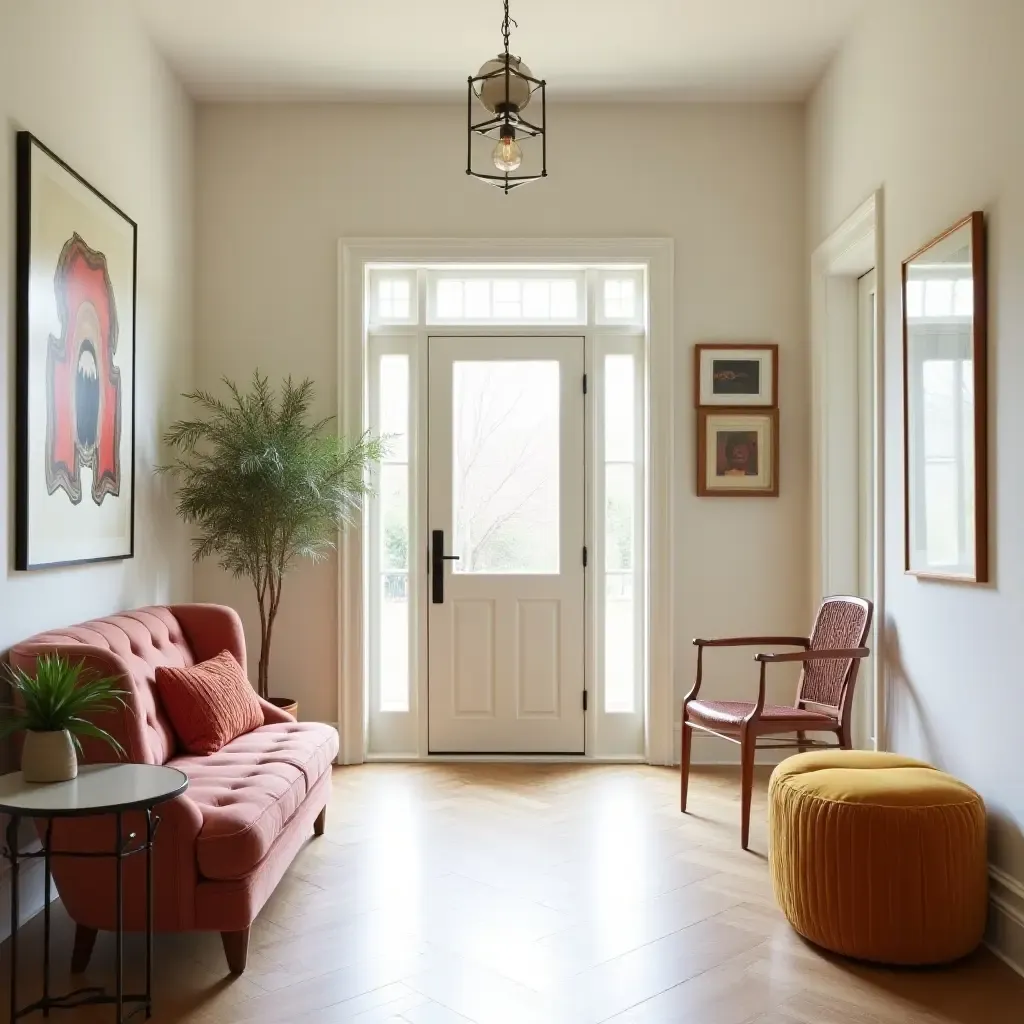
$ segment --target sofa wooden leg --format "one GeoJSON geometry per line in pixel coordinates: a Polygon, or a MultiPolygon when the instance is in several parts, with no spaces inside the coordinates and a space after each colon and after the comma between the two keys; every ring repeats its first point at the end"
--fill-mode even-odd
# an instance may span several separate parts
{"type": "Polygon", "coordinates": [[[250,928],[239,931],[221,933],[224,951],[230,972],[236,975],[242,974],[246,967],[248,947],[250,934],[250,928]]]}
{"type": "Polygon", "coordinates": [[[71,962],[71,971],[75,974],[85,971],[91,959],[98,933],[97,929],[89,928],[77,923],[71,962]]]}
{"type": "Polygon", "coordinates": [[[318,837],[324,835],[327,808],[326,804],[315,820],[313,826],[314,832],[314,836],[318,837]]]}

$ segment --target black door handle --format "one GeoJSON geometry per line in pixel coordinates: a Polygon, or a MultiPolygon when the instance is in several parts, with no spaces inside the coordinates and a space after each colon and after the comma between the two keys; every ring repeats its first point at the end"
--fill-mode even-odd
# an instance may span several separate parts
{"type": "Polygon", "coordinates": [[[431,557],[432,589],[432,604],[444,604],[444,562],[459,560],[459,556],[444,553],[444,530],[432,530],[431,557]]]}

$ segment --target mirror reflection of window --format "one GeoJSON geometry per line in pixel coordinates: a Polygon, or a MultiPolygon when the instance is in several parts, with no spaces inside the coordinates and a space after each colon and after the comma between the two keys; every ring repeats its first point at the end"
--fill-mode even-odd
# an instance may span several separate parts
{"type": "Polygon", "coordinates": [[[908,569],[913,572],[972,579],[977,572],[975,430],[975,348],[973,223],[970,219],[904,264],[905,368],[907,376],[907,459],[908,569]]]}

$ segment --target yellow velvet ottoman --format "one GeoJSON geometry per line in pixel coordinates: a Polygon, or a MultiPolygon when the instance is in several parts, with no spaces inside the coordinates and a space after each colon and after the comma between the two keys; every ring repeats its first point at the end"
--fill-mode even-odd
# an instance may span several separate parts
{"type": "Polygon", "coordinates": [[[812,942],[843,955],[881,963],[915,965],[948,962],[970,953],[982,941],[987,911],[987,862],[985,809],[981,797],[964,783],[922,762],[892,754],[839,750],[804,753],[781,762],[771,777],[769,800],[771,877],[776,898],[794,928],[812,942]]]}

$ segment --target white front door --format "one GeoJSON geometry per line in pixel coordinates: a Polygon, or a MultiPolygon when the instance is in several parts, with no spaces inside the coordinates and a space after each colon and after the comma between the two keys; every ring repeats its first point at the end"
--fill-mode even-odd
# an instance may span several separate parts
{"type": "Polygon", "coordinates": [[[580,337],[433,337],[429,340],[428,481],[430,587],[428,596],[429,700],[429,749],[431,753],[584,753],[585,575],[584,339],[580,337]]]}

